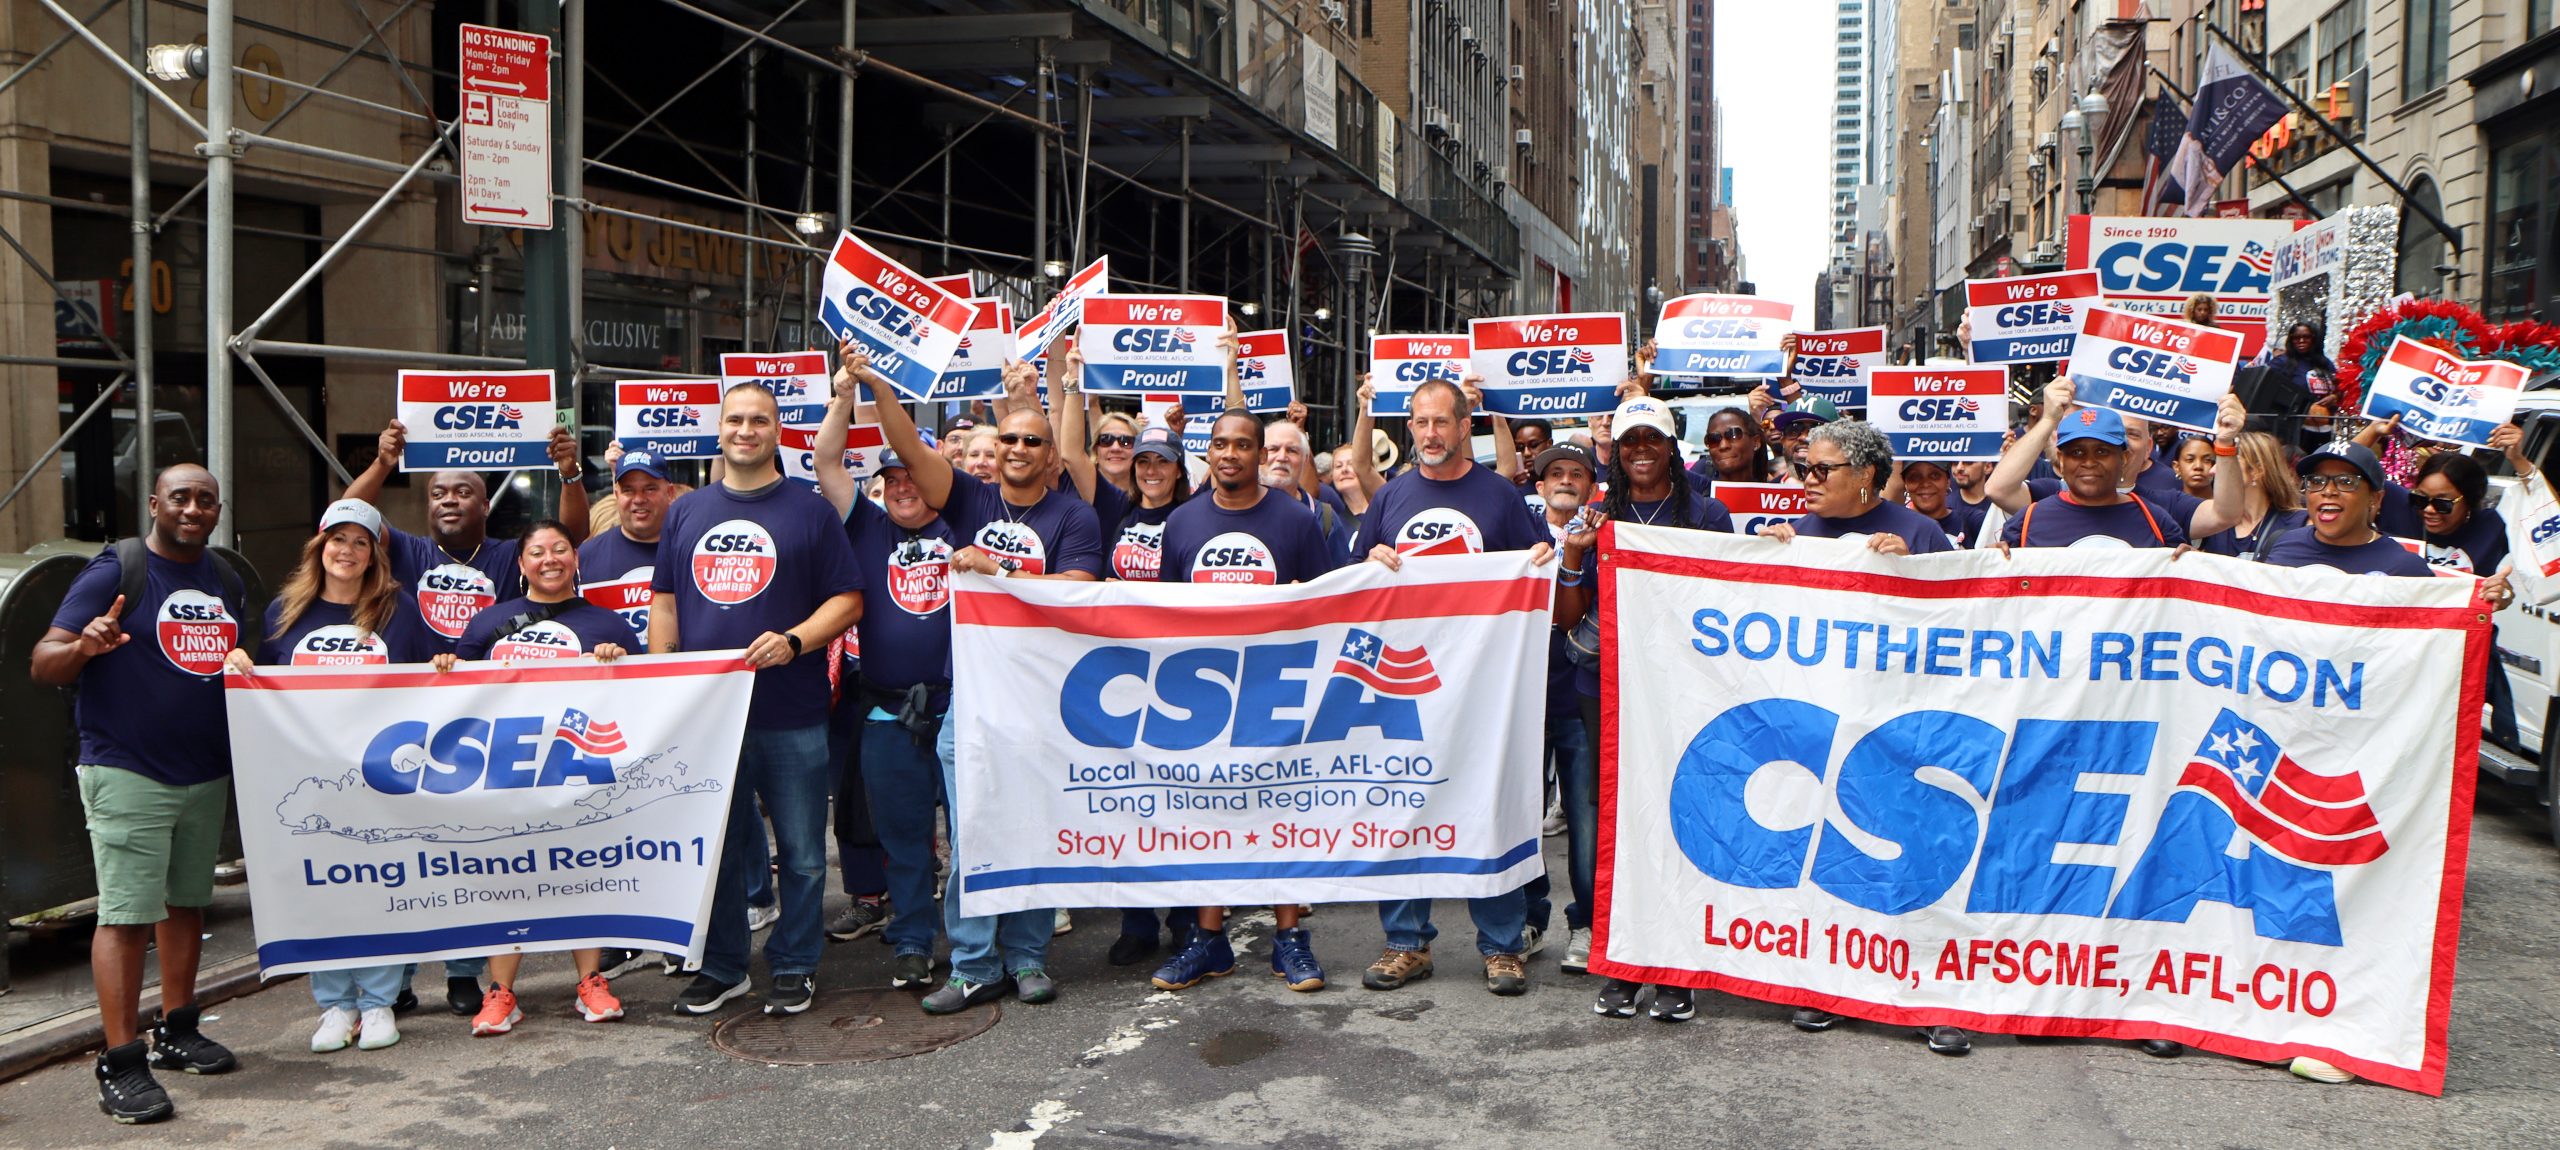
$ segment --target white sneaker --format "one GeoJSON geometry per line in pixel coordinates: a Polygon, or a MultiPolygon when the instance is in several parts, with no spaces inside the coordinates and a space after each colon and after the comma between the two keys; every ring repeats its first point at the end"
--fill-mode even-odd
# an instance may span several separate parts
{"type": "Polygon", "coordinates": [[[1054,912],[1053,931],[1053,937],[1070,933],[1073,928],[1073,924],[1068,909],[1060,908],[1054,912]]]}
{"type": "Polygon", "coordinates": [[[343,1050],[350,1044],[358,1024],[358,1012],[345,1007],[332,1006],[325,1011],[311,1040],[310,1049],[316,1053],[328,1053],[343,1050]]]}
{"type": "Polygon", "coordinates": [[[367,1051],[383,1049],[398,1043],[401,1037],[393,1012],[388,1006],[365,1009],[361,1016],[361,1032],[357,1042],[358,1048],[367,1051]]]}
{"type": "Polygon", "coordinates": [[[1593,936],[1589,927],[1570,929],[1568,944],[1561,965],[1561,970],[1567,974],[1586,974],[1593,936]]]}
{"type": "Polygon", "coordinates": [[[2342,1084],[2354,1081],[2354,1075],[2324,1061],[2305,1056],[2298,1056],[2292,1060],[2289,1069],[2293,1075],[2307,1080],[2330,1084],[2342,1084]]]}
{"type": "Polygon", "coordinates": [[[1542,926],[1524,926],[1523,941],[1519,956],[1524,959],[1539,954],[1547,943],[1547,932],[1542,926]]]}
{"type": "Polygon", "coordinates": [[[1542,837],[1554,837],[1564,834],[1568,827],[1560,808],[1551,808],[1542,821],[1542,837]]]}
{"type": "Polygon", "coordinates": [[[780,912],[777,904],[759,907],[751,905],[748,909],[748,924],[751,934],[765,930],[778,922],[780,912]]]}

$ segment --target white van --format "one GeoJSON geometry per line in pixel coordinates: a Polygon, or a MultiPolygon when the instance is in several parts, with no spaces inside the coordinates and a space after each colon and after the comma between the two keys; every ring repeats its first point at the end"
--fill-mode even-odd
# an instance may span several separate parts
{"type": "MultiPolygon", "coordinates": [[[[2553,836],[2560,842],[2560,794],[2554,794],[2560,761],[2560,667],[2560,608],[2535,607],[2518,598],[2495,616],[2498,670],[2505,675],[2513,694],[2517,734],[2514,745],[2502,745],[2490,739],[2485,707],[2479,760],[2484,773],[2534,792],[2549,809],[2553,836]]],[[[2560,373],[2546,373],[2530,380],[2515,417],[2524,430],[2524,452],[2547,477],[2560,477],[2560,373]]],[[[2517,483],[2502,457],[2489,465],[2492,507],[2517,483]]]]}

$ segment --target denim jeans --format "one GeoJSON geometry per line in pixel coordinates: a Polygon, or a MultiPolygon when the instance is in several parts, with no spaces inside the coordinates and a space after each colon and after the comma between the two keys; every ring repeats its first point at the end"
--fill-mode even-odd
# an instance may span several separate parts
{"type": "MultiPolygon", "coordinates": [[[[1046,953],[1055,921],[1054,910],[1017,911],[993,916],[961,918],[959,882],[966,869],[966,844],[957,836],[957,812],[953,809],[951,884],[944,906],[945,930],[951,941],[951,962],[954,976],[975,984],[991,984],[1015,972],[1045,968],[1046,953]]],[[[939,729],[938,748],[945,794],[953,797],[952,806],[956,807],[955,725],[947,722],[939,729]]]]}
{"type": "Polygon", "coordinates": [[[1561,779],[1562,805],[1567,828],[1569,882],[1573,900],[1565,910],[1569,929],[1590,928],[1595,901],[1596,843],[1598,812],[1597,757],[1599,745],[1600,701],[1595,697],[1578,695],[1580,714],[1575,723],[1575,756],[1563,762],[1561,779]]]}
{"type": "Polygon", "coordinates": [[[869,720],[862,724],[860,784],[867,793],[872,823],[887,857],[885,885],[896,913],[883,932],[896,953],[931,955],[942,918],[934,893],[937,861],[934,849],[936,812],[943,783],[941,759],[934,750],[916,745],[912,735],[893,720],[869,720]]]}
{"type": "Polygon", "coordinates": [[[844,893],[857,897],[879,896],[886,893],[885,856],[870,813],[870,806],[861,775],[864,716],[870,709],[848,682],[846,694],[830,714],[828,755],[835,770],[835,806],[833,826],[844,893]]]}
{"type": "MultiPolygon", "coordinates": [[[[1477,945],[1481,955],[1519,954],[1524,944],[1525,908],[1524,891],[1517,888],[1504,894],[1468,899],[1468,909],[1477,933],[1477,945]]],[[[1388,948],[1407,951],[1427,949],[1438,932],[1430,920],[1432,900],[1417,899],[1378,902],[1379,917],[1388,948]]]]}
{"type": "Polygon", "coordinates": [[[403,988],[413,967],[403,964],[318,971],[312,972],[309,979],[314,1001],[323,1008],[342,1007],[355,1011],[390,1006],[403,988]]]}
{"type": "Polygon", "coordinates": [[[776,898],[772,876],[772,855],[770,842],[759,823],[756,833],[747,837],[743,842],[733,842],[741,854],[747,883],[745,901],[748,906],[761,908],[774,906],[776,898]]]}
{"type": "Polygon", "coordinates": [[[702,972],[723,983],[734,983],[747,978],[751,938],[745,920],[751,863],[750,839],[761,839],[766,832],[756,804],[759,796],[772,821],[781,868],[778,878],[780,917],[765,945],[767,965],[774,976],[813,973],[822,945],[821,901],[825,890],[825,846],[832,775],[826,755],[826,727],[822,724],[790,729],[747,728],[742,742],[721,863],[717,876],[702,972]]]}
{"type": "MultiPolygon", "coordinates": [[[[1561,802],[1570,828],[1575,800],[1575,773],[1589,770],[1590,741],[1585,737],[1586,725],[1579,710],[1558,715],[1551,713],[1546,721],[1545,750],[1549,768],[1558,784],[1561,802]]],[[[1572,901],[1566,908],[1568,927],[1588,927],[1588,906],[1592,898],[1592,875],[1588,852],[1572,852],[1569,839],[1568,871],[1572,901]]],[[[1551,878],[1542,870],[1524,889],[1526,923],[1545,931],[1552,919],[1551,878]]]]}

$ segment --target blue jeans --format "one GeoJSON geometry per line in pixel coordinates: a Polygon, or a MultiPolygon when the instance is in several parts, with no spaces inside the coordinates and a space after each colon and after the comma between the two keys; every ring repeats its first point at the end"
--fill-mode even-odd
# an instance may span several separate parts
{"type": "Polygon", "coordinates": [[[849,683],[845,696],[831,712],[829,728],[829,758],[834,767],[836,803],[833,826],[844,893],[857,897],[873,897],[886,893],[885,858],[874,824],[860,771],[864,718],[869,709],[849,683]]]}
{"type": "Polygon", "coordinates": [[[406,983],[408,975],[414,968],[404,964],[320,971],[313,972],[308,979],[315,1002],[324,1008],[341,1007],[357,1011],[390,1006],[406,983]]]}
{"type": "Polygon", "coordinates": [[[942,915],[935,901],[936,856],[934,849],[936,811],[943,783],[941,760],[935,751],[917,745],[910,733],[893,720],[873,720],[862,723],[860,783],[868,795],[873,827],[886,854],[886,887],[896,913],[882,932],[897,953],[931,955],[942,915]]]}
{"type": "Polygon", "coordinates": [[[741,854],[747,883],[745,901],[751,907],[769,907],[774,905],[776,898],[772,880],[772,860],[771,845],[759,824],[757,832],[736,845],[741,854]]]}
{"type": "MultiPolygon", "coordinates": [[[[1476,930],[1478,949],[1482,955],[1519,954],[1524,944],[1525,906],[1523,890],[1515,889],[1504,894],[1468,899],[1468,909],[1476,930]]],[[[1389,949],[1410,951],[1427,949],[1437,933],[1430,920],[1431,899],[1379,901],[1379,916],[1389,949]]]]}
{"type": "Polygon", "coordinates": [[[1580,711],[1573,736],[1576,754],[1561,763],[1561,794],[1568,839],[1568,872],[1573,901],[1565,908],[1568,928],[1589,929],[1595,902],[1596,838],[1598,813],[1597,758],[1599,740],[1600,704],[1596,697],[1578,696],[1580,711]]]}
{"type": "Polygon", "coordinates": [[[781,867],[778,878],[780,917],[765,945],[767,965],[774,976],[813,973],[822,945],[821,901],[826,887],[825,847],[832,775],[826,755],[826,727],[822,724],[790,729],[749,728],[744,732],[720,868],[716,881],[702,972],[725,984],[747,978],[750,943],[746,914],[753,851],[748,842],[765,834],[757,803],[759,796],[772,821],[781,867]]]}
{"type": "MultiPolygon", "coordinates": [[[[1583,772],[1585,798],[1596,793],[1588,786],[1591,748],[1583,716],[1577,711],[1549,715],[1546,724],[1546,758],[1560,789],[1561,800],[1570,829],[1574,815],[1576,772],[1583,772]]],[[[1568,927],[1588,927],[1588,906],[1592,900],[1592,863],[1588,849],[1573,850],[1571,844],[1578,841],[1588,844],[1587,836],[1580,840],[1569,839],[1568,868],[1572,901],[1566,908],[1568,927]]],[[[1544,931],[1552,919],[1551,878],[1543,871],[1524,888],[1526,922],[1544,931]]]]}
{"type": "MultiPolygon", "coordinates": [[[[951,960],[954,977],[979,985],[994,983],[1012,973],[1045,968],[1045,956],[1055,921],[1054,910],[1017,911],[999,915],[963,918],[959,915],[960,895],[957,885],[966,870],[966,845],[956,834],[957,811],[953,809],[951,884],[944,906],[945,929],[952,945],[951,960]]],[[[940,729],[938,748],[944,788],[956,807],[955,725],[945,722],[940,729]]]]}

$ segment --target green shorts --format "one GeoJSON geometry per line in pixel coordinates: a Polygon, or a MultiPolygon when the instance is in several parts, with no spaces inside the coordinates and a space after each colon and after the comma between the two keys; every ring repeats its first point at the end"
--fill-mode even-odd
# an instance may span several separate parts
{"type": "Polygon", "coordinates": [[[98,893],[98,920],[105,925],[147,925],[165,920],[168,907],[204,907],[211,901],[215,865],[230,800],[230,779],[224,778],[187,786],[169,785],[124,768],[85,764],[77,767],[78,784],[91,840],[98,893]]]}

